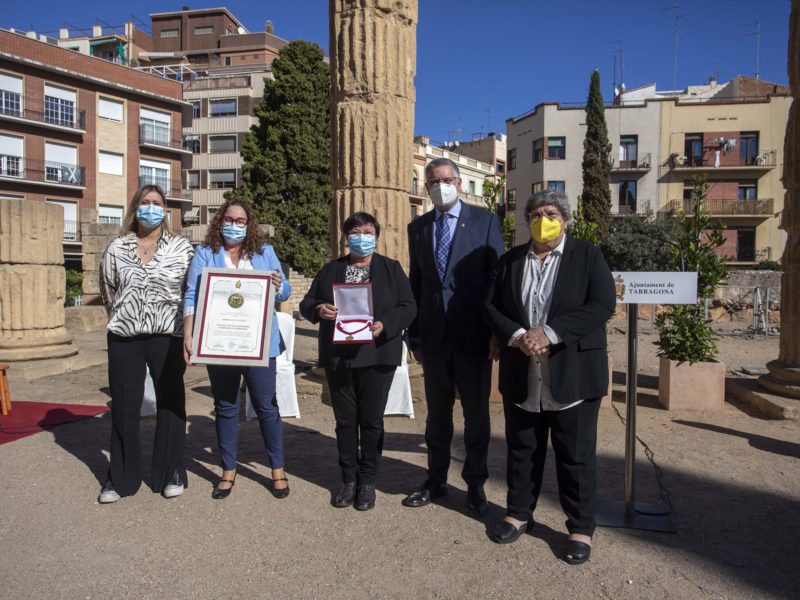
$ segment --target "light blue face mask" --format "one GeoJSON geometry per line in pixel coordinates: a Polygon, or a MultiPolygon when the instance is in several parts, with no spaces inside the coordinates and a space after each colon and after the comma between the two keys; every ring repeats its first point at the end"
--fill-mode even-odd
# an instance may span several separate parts
{"type": "Polygon", "coordinates": [[[237,244],[241,242],[245,239],[247,231],[247,225],[238,225],[234,223],[224,223],[221,228],[221,235],[226,242],[230,244],[237,244]]]}
{"type": "Polygon", "coordinates": [[[137,221],[146,227],[153,228],[160,226],[164,220],[165,212],[163,207],[152,204],[145,205],[140,205],[136,211],[136,217],[137,221]]]}
{"type": "Polygon", "coordinates": [[[347,237],[349,247],[352,254],[359,257],[365,257],[373,253],[376,245],[376,236],[371,234],[352,234],[347,237]]]}

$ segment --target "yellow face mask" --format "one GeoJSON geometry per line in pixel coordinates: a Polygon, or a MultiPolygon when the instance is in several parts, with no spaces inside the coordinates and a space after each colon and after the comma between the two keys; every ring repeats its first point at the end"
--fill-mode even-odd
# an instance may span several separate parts
{"type": "Polygon", "coordinates": [[[559,221],[546,216],[540,217],[533,217],[529,223],[531,239],[539,243],[548,243],[558,238],[562,232],[562,225],[559,221]]]}

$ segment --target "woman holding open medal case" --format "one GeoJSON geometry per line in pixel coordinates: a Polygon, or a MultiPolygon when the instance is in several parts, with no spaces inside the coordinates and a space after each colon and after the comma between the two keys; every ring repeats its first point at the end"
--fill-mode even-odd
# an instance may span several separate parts
{"type": "Polygon", "coordinates": [[[343,484],[332,499],[333,507],[347,507],[353,505],[360,511],[374,507],[377,466],[383,443],[383,416],[396,367],[401,363],[403,333],[416,316],[416,307],[409,281],[398,262],[376,253],[375,249],[380,233],[380,225],[373,215],[357,211],[343,223],[342,230],[347,239],[349,254],[327,263],[318,274],[300,305],[300,314],[313,323],[319,323],[319,363],[325,370],[335,416],[338,452],[343,484]],[[334,302],[334,287],[340,284],[369,284],[372,302],[371,319],[359,316],[337,319],[339,310],[334,302]]]}
{"type": "MultiPolygon", "coordinates": [[[[207,368],[214,398],[217,434],[223,473],[212,493],[213,499],[225,499],[230,493],[235,481],[237,452],[241,377],[245,379],[260,426],[272,472],[271,493],[277,498],[284,498],[289,495],[288,481],[284,472],[283,441],[282,424],[276,400],[276,369],[275,358],[285,349],[276,320],[273,316],[268,367],[208,365],[207,368]]],[[[184,306],[184,358],[187,364],[191,363],[193,326],[201,277],[204,267],[273,271],[272,282],[276,288],[275,301],[282,302],[290,296],[291,288],[283,273],[278,259],[271,245],[266,243],[254,211],[248,203],[231,199],[221,206],[210,225],[203,245],[199,246],[189,269],[184,306]]],[[[227,302],[233,309],[245,301],[241,294],[233,293],[227,302]]]]}

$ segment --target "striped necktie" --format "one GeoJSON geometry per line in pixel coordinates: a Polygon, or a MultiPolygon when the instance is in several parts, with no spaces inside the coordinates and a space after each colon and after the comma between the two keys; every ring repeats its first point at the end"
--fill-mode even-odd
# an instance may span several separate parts
{"type": "Polygon", "coordinates": [[[436,228],[436,257],[437,269],[441,280],[443,281],[446,273],[451,241],[451,234],[448,219],[453,216],[443,211],[437,219],[436,228]]]}

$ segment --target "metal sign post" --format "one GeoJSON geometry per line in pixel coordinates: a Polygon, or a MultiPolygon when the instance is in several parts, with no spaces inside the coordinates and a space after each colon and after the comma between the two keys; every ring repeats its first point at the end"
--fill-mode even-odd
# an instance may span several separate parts
{"type": "Polygon", "coordinates": [[[618,527],[665,532],[676,532],[669,509],[660,504],[635,502],[636,415],[637,395],[638,310],[639,304],[696,304],[697,273],[688,273],[629,272],[625,273],[614,273],[618,302],[627,304],[628,326],[627,354],[625,455],[625,483],[624,500],[598,498],[596,520],[599,527],[618,527]]]}

